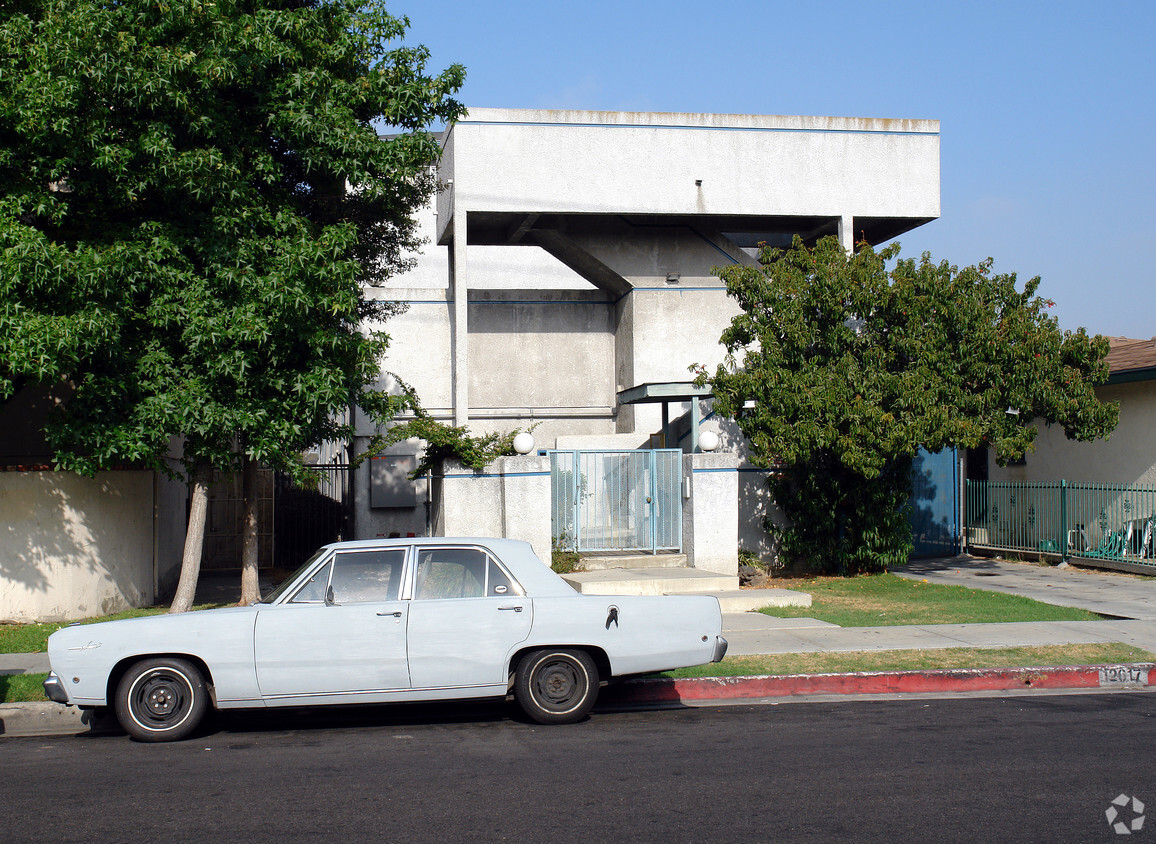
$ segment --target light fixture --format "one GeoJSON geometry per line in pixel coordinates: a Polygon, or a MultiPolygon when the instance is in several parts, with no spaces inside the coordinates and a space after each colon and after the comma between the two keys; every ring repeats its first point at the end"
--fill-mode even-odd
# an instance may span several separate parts
{"type": "Polygon", "coordinates": [[[680,273],[676,272],[668,272],[666,276],[666,284],[678,284],[680,280],[680,273]]]}
{"type": "Polygon", "coordinates": [[[516,435],[513,441],[513,447],[516,452],[521,455],[529,454],[534,449],[535,443],[533,436],[529,432],[523,431],[516,435]]]}
{"type": "Polygon", "coordinates": [[[698,440],[699,448],[704,452],[713,452],[718,448],[720,441],[718,435],[713,431],[708,430],[700,433],[698,440]]]}

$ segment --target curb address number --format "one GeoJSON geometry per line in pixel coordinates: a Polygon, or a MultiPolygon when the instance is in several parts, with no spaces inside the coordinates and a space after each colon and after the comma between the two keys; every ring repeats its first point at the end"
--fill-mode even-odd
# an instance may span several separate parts
{"type": "Polygon", "coordinates": [[[1107,666],[1099,668],[1099,686],[1132,686],[1136,685],[1147,686],[1149,679],[1149,669],[1145,667],[1125,665],[1121,666],[1107,666]]]}

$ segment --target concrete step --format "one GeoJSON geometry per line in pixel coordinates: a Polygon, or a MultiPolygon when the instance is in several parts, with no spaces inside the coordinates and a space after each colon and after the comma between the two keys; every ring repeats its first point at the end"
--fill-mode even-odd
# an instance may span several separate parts
{"type": "Polygon", "coordinates": [[[652,554],[604,555],[599,554],[581,555],[581,566],[588,571],[615,569],[672,568],[687,568],[687,558],[686,554],[670,553],[652,554]]]}
{"type": "Polygon", "coordinates": [[[722,613],[745,613],[772,606],[779,607],[810,607],[812,602],[810,594],[779,588],[768,589],[738,589],[698,593],[712,595],[718,599],[722,613]]]}
{"type": "Polygon", "coordinates": [[[612,569],[570,573],[562,576],[574,589],[584,594],[611,595],[652,595],[697,593],[734,590],[738,590],[738,577],[724,575],[687,568],[616,568],[612,569]]]}

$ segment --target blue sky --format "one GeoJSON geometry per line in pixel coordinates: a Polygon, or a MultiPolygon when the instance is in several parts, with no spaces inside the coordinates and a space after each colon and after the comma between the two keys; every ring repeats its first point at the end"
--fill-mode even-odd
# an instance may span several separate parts
{"type": "Polygon", "coordinates": [[[585,0],[579,3],[459,0],[395,0],[390,9],[411,19],[410,39],[430,47],[435,69],[457,61],[468,68],[461,99],[469,106],[930,118],[941,120],[941,219],[898,238],[908,258],[925,252],[962,266],[992,256],[997,271],[1043,277],[1040,294],[1053,299],[1062,329],[1084,326],[1094,333],[1142,338],[1156,336],[1156,297],[1151,226],[1156,222],[1156,63],[1153,59],[1156,2],[869,2],[716,0],[712,3],[585,0]]]}

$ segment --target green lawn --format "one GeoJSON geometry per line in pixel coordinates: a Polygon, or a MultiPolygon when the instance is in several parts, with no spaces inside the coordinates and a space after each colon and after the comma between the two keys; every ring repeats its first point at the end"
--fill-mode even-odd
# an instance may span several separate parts
{"type": "Polygon", "coordinates": [[[950,586],[910,580],[888,573],[847,578],[821,577],[776,581],[776,585],[811,594],[812,607],[769,607],[760,611],[775,617],[801,617],[814,618],[846,627],[963,623],[987,623],[1035,621],[1100,620],[1101,616],[1085,610],[1054,606],[1018,596],[957,586],[950,586]]]}
{"type": "MultiPolygon", "coordinates": [[[[48,638],[53,632],[73,622],[63,623],[17,624],[0,624],[0,653],[42,653],[46,651],[48,638]]],[[[76,623],[85,624],[160,614],[168,611],[168,606],[153,607],[128,610],[115,614],[87,619],[76,623]]],[[[221,607],[226,604],[200,604],[193,608],[197,610],[221,607]]]]}

